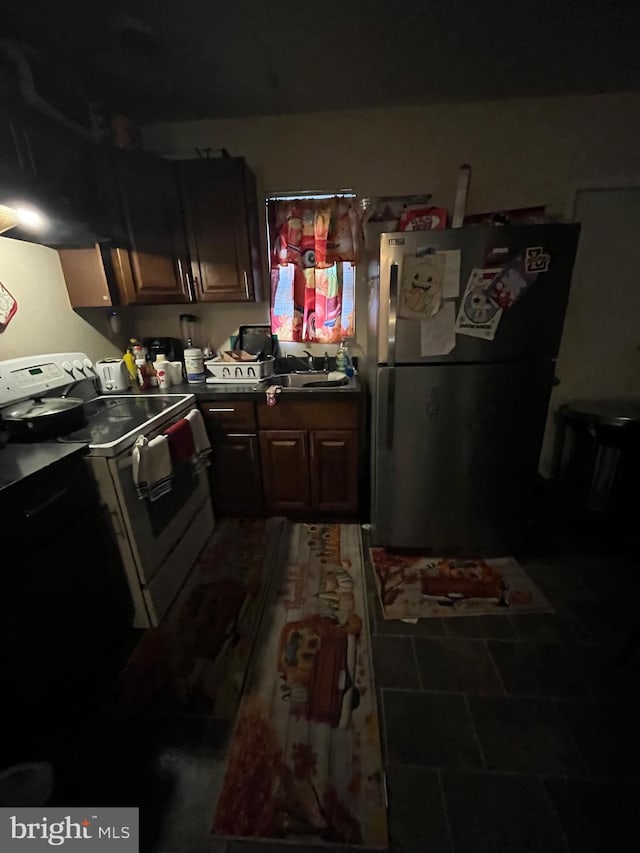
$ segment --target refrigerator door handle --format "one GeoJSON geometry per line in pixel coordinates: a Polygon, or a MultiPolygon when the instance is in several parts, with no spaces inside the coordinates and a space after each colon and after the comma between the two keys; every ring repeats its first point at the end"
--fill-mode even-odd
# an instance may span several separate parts
{"type": "Polygon", "coordinates": [[[389,370],[387,396],[386,445],[389,450],[393,448],[394,430],[395,400],[395,366],[396,344],[397,311],[398,291],[398,277],[399,267],[397,263],[392,263],[390,267],[389,299],[388,346],[388,362],[389,370]]]}
{"type": "Polygon", "coordinates": [[[388,361],[389,367],[395,367],[396,336],[397,318],[398,284],[398,277],[399,267],[397,263],[392,263],[390,267],[389,306],[388,337],[388,361]]]}

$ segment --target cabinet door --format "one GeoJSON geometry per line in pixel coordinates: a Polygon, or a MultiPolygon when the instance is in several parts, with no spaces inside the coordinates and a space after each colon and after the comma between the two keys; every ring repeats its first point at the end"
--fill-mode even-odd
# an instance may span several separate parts
{"type": "Polygon", "coordinates": [[[97,243],[93,248],[62,249],[58,252],[71,306],[75,308],[82,307],[107,307],[117,304],[121,301],[116,293],[112,292],[105,262],[107,254],[97,243]]]}
{"type": "Polygon", "coordinates": [[[128,291],[128,301],[135,304],[180,303],[190,302],[187,260],[188,256],[181,216],[180,203],[176,179],[172,163],[160,157],[123,152],[114,158],[122,208],[123,226],[122,237],[129,250],[130,271],[123,260],[121,285],[128,291]]]}
{"type": "Polygon", "coordinates": [[[310,433],[311,451],[311,489],[313,506],[320,511],[346,513],[356,513],[358,505],[358,467],[357,434],[356,430],[316,430],[310,433]]]}
{"type": "Polygon", "coordinates": [[[260,442],[266,511],[275,512],[299,511],[308,508],[310,495],[307,449],[307,432],[299,430],[278,430],[274,431],[261,431],[260,442]]]}
{"type": "Polygon", "coordinates": [[[262,484],[257,434],[226,434],[217,437],[213,443],[212,465],[209,470],[214,509],[222,514],[255,516],[261,514],[263,509],[262,484]]]}
{"type": "Polygon", "coordinates": [[[242,158],[221,157],[216,159],[180,161],[178,169],[196,297],[197,301],[210,302],[251,301],[256,299],[260,273],[260,251],[257,222],[255,179],[242,158]]]}

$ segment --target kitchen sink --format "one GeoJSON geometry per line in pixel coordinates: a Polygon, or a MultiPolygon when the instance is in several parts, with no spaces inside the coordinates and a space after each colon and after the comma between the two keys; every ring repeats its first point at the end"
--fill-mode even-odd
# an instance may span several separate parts
{"type": "Polygon", "coordinates": [[[325,389],[341,387],[349,384],[349,380],[346,376],[340,379],[330,378],[331,374],[319,371],[301,372],[274,375],[265,380],[264,384],[280,386],[284,390],[306,390],[325,389]]]}

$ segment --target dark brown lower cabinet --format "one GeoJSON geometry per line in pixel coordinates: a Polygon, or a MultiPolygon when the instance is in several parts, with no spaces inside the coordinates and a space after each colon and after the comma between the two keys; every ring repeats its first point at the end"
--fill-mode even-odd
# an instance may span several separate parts
{"type": "Polygon", "coordinates": [[[214,509],[222,514],[258,516],[262,514],[264,505],[263,500],[258,439],[256,434],[237,434],[230,433],[217,435],[214,442],[210,475],[214,509]]]}
{"type": "Polygon", "coordinates": [[[278,405],[270,408],[261,400],[256,403],[235,397],[203,399],[199,402],[213,448],[210,478],[214,510],[222,515],[287,515],[308,520],[323,519],[355,519],[359,508],[358,492],[360,463],[358,403],[354,400],[289,399],[282,395],[278,405]]]}
{"type": "Polygon", "coordinates": [[[310,502],[309,463],[307,445],[307,432],[303,430],[264,430],[259,433],[266,508],[268,512],[299,512],[308,509],[310,502]]]}
{"type": "Polygon", "coordinates": [[[310,463],[311,497],[313,507],[322,512],[355,513],[358,507],[358,451],[357,434],[355,430],[317,430],[310,432],[311,459],[310,463]]]}

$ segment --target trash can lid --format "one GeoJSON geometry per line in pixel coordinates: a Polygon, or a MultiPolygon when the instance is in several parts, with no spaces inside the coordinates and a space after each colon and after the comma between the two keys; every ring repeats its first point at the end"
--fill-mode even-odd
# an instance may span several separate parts
{"type": "Polygon", "coordinates": [[[640,424],[640,399],[621,399],[597,400],[581,400],[568,402],[562,408],[565,415],[592,423],[613,426],[623,426],[635,424],[640,424]]]}

